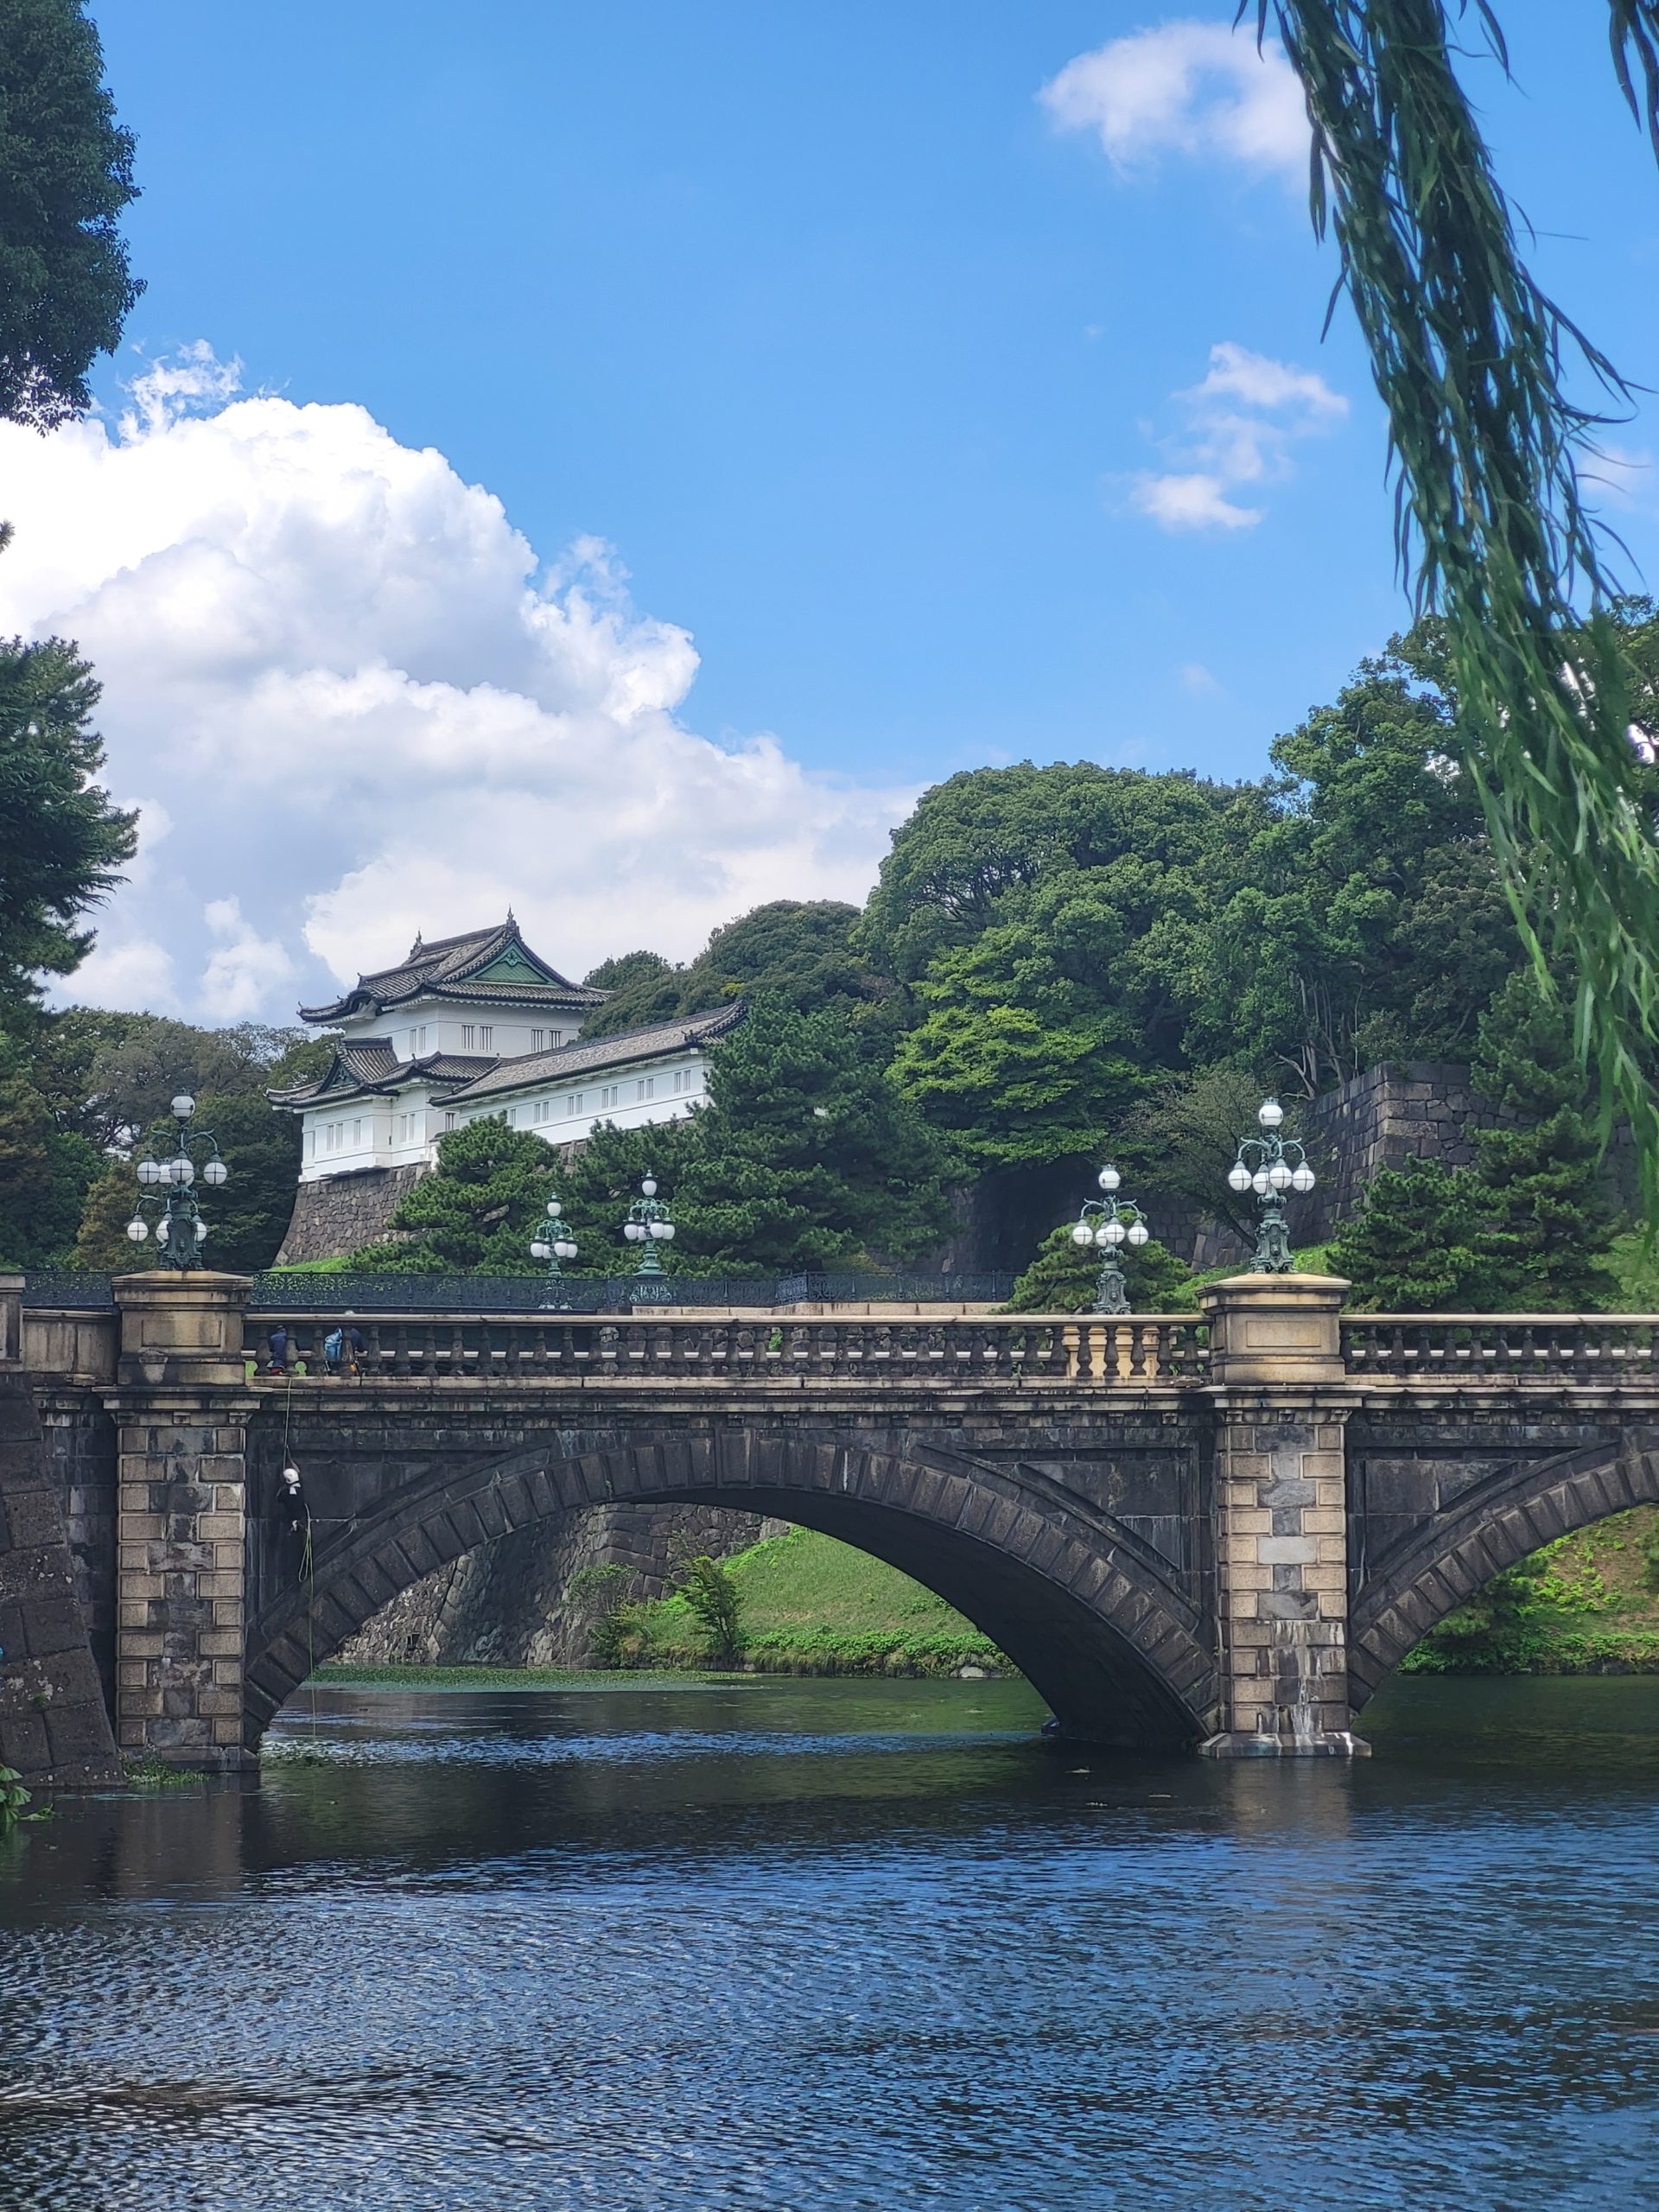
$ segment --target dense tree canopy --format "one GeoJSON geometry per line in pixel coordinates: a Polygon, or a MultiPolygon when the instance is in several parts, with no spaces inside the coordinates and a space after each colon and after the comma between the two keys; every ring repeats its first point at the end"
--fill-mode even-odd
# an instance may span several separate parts
{"type": "Polygon", "coordinates": [[[91,406],[87,372],[98,353],[114,352],[125,319],[142,288],[132,276],[117,219],[135,196],[132,135],[115,122],[113,104],[103,83],[99,39],[79,0],[9,0],[0,16],[0,415],[45,430],[91,406]]]}
{"type": "Polygon", "coordinates": [[[763,990],[806,1012],[837,1001],[872,1010],[888,995],[881,981],[853,948],[859,910],[839,902],[780,900],[766,903],[714,931],[702,954],[678,968],[652,952],[637,951],[602,963],[584,980],[614,995],[583,1024],[584,1037],[607,1036],[713,1008],[747,993],[763,990]]]}
{"type": "Polygon", "coordinates": [[[848,1024],[829,1007],[806,1013],[765,994],[753,1001],[749,1019],[722,1044],[711,1063],[709,1106],[684,1121],[645,1130],[601,1129],[569,1166],[560,1187],[582,1244],[582,1272],[623,1273],[636,1255],[617,1241],[620,1224],[645,1172],[654,1171],[672,1200],[678,1235],[665,1256],[676,1269],[693,1274],[755,1274],[872,1266],[910,1258],[939,1239],[948,1224],[943,1151],[919,1115],[900,1095],[848,1024]]]}

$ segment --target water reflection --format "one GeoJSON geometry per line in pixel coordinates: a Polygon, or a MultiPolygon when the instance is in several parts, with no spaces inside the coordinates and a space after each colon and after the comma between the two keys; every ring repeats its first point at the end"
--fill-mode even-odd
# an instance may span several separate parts
{"type": "Polygon", "coordinates": [[[0,1854],[0,2204],[59,2212],[338,2207],[839,2208],[1147,2208],[1623,2207],[1656,2202],[1649,2146],[1659,2069],[1659,1943],[1653,1913],[1659,1681],[1396,1684],[1366,1718],[1379,1757],[1352,1769],[1053,1756],[1032,1740],[1040,1709],[1019,1684],[776,1683],[550,1693],[328,1693],[283,1718],[264,1785],[78,1804],[0,1854]]]}

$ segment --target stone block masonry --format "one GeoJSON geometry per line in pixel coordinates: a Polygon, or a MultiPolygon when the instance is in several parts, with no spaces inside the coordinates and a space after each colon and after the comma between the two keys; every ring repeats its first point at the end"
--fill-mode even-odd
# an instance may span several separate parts
{"type": "Polygon", "coordinates": [[[1222,1696],[1222,1726],[1201,1747],[1211,1757],[1352,1756],[1369,1748],[1351,1733],[1349,1691],[1345,1408],[1321,1402],[1320,1385],[1340,1386],[1344,1377],[1338,1316],[1347,1285],[1332,1278],[1262,1276],[1219,1286],[1205,1300],[1212,1321],[1213,1377],[1221,1389],[1213,1475],[1217,1636],[1222,1696]]]}
{"type": "Polygon", "coordinates": [[[297,1185],[294,1210],[275,1264],[280,1267],[306,1262],[343,1257],[361,1248],[390,1237],[391,1218],[401,1201],[429,1171],[421,1165],[387,1168],[370,1168],[325,1177],[297,1185]]]}
{"type": "Polygon", "coordinates": [[[245,1278],[194,1272],[184,1278],[152,1274],[120,1279],[116,1287],[121,1331],[118,1389],[107,1402],[116,1421],[117,1517],[116,1718],[118,1742],[124,1756],[212,1770],[236,1770],[251,1763],[243,1744],[246,1530],[246,1423],[256,1402],[243,1389],[243,1316],[251,1287],[245,1278]]]}
{"type": "Polygon", "coordinates": [[[585,1567],[621,1566],[629,1577],[616,1593],[630,1603],[663,1596],[681,1551],[726,1557],[787,1528],[787,1522],[702,1505],[652,1506],[604,1504],[561,1514],[506,1534],[435,1569],[398,1595],[335,1655],[340,1664],[581,1666],[590,1662],[594,1609],[565,1601],[570,1581],[585,1567]]]}
{"type": "Polygon", "coordinates": [[[49,1473],[35,1406],[13,1362],[0,1363],[0,1764],[18,1770],[31,1786],[92,1788],[111,1786],[124,1778],[78,1592],[57,1491],[49,1473]]]}

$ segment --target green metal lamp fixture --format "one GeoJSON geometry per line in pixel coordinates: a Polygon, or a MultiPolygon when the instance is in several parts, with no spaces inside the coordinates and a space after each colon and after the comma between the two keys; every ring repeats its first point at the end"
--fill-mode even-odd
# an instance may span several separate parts
{"type": "Polygon", "coordinates": [[[667,1303],[672,1300],[672,1286],[658,1255],[658,1245],[672,1240],[677,1231],[667,1203],[658,1198],[658,1182],[648,1172],[641,1182],[641,1197],[633,1202],[621,1229],[624,1238],[643,1247],[632,1281],[630,1300],[638,1303],[667,1303]]]}
{"type": "Polygon", "coordinates": [[[1105,1314],[1122,1314],[1133,1311],[1119,1252],[1125,1244],[1139,1249],[1149,1241],[1150,1232],[1140,1207],[1132,1201],[1120,1201],[1117,1196],[1122,1180],[1119,1173],[1109,1162],[1100,1170],[1096,1179],[1105,1197],[1084,1202],[1071,1236],[1078,1249],[1096,1247],[1103,1255],[1093,1311],[1105,1314]]]}
{"type": "Polygon", "coordinates": [[[1240,1195],[1253,1191],[1262,1209],[1258,1238],[1249,1271],[1274,1274],[1293,1272],[1294,1263],[1285,1213],[1287,1193],[1304,1195],[1314,1189],[1317,1179],[1300,1141],[1280,1137],[1285,1111],[1276,1098],[1269,1097],[1259,1107],[1257,1118],[1263,1134],[1240,1141],[1236,1163],[1226,1176],[1229,1187],[1240,1195]]]}
{"type": "Polygon", "coordinates": [[[141,1192],[125,1234],[135,1245],[147,1242],[153,1230],[144,1214],[145,1205],[161,1202],[162,1210],[153,1229],[160,1261],[182,1273],[196,1266],[209,1229],[196,1206],[194,1190],[198,1173],[193,1153],[204,1146],[208,1152],[200,1171],[201,1182],[213,1188],[222,1186],[230,1174],[212,1131],[194,1127],[194,1099],[182,1092],[170,1102],[176,1125],[175,1131],[152,1134],[136,1168],[141,1192]],[[171,1136],[175,1147],[170,1154],[163,1150],[166,1136],[171,1136]]]}
{"type": "Polygon", "coordinates": [[[563,1220],[563,1204],[555,1197],[546,1201],[546,1223],[537,1225],[529,1247],[531,1258],[547,1262],[546,1281],[541,1304],[545,1310],[569,1311],[571,1303],[563,1274],[561,1262],[575,1259],[579,1247],[563,1220]]]}

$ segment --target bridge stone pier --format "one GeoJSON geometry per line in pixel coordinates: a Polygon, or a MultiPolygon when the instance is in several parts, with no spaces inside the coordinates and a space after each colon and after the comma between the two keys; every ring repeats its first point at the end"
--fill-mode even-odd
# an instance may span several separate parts
{"type": "Polygon", "coordinates": [[[361,1374],[326,1375],[320,1344],[336,1316],[248,1311],[245,1279],[198,1272],[118,1280],[115,1313],[36,1307],[22,1314],[20,1369],[34,1396],[85,1627],[124,1755],[212,1770],[253,1763],[264,1728],[305,1677],[400,1591],[461,1554],[554,1514],[611,1502],[723,1505],[817,1528],[890,1561],[959,1607],[1028,1675],[1065,1732],[1122,1747],[1193,1745],[1215,1757],[1350,1756],[1364,1751],[1354,1716],[1420,1637],[1492,1575],[1557,1535],[1659,1495],[1659,1318],[1642,1316],[1349,1316],[1333,1278],[1247,1276],[1211,1288],[1201,1316],[1064,1317],[668,1312],[641,1319],[597,1314],[361,1313],[361,1374]],[[308,1370],[283,1377],[252,1371],[280,1319],[308,1370]],[[302,1472],[309,1535],[283,1511],[283,1466],[302,1472]]]}

